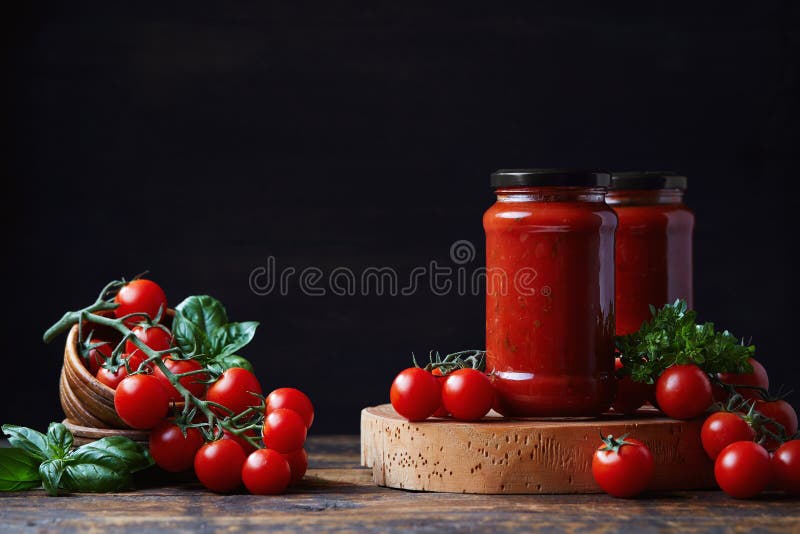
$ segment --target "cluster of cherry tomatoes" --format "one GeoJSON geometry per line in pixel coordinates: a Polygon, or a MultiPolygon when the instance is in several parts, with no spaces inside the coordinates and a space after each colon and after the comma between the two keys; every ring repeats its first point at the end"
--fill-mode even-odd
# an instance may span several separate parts
{"type": "MultiPolygon", "coordinates": [[[[232,492],[243,484],[252,494],[276,494],[302,479],[307,469],[308,459],[304,446],[308,430],[313,423],[314,409],[310,399],[295,388],[277,388],[264,399],[259,381],[249,369],[232,367],[217,375],[194,359],[173,356],[180,353],[174,346],[172,333],[166,326],[149,321],[139,322],[136,318],[123,320],[134,336],[150,349],[163,354],[161,361],[177,383],[190,392],[195,402],[208,406],[216,421],[213,425],[199,412],[190,420],[168,418],[170,404],[185,400],[169,377],[128,338],[123,355],[114,356],[110,342],[92,337],[85,351],[85,365],[100,381],[115,390],[114,403],[117,413],[126,424],[135,429],[150,430],[149,443],[150,454],[157,465],[170,473],[193,469],[200,482],[214,492],[232,492]],[[261,426],[259,435],[254,426],[261,426]]],[[[164,291],[152,280],[136,279],[121,287],[115,298],[114,316],[121,318],[136,314],[146,314],[151,318],[157,317],[168,308],[164,291]]]]}
{"type": "MultiPolygon", "coordinates": [[[[700,436],[704,450],[714,463],[715,480],[722,490],[734,498],[750,498],[769,488],[793,494],[800,494],[800,440],[796,439],[798,428],[797,413],[786,400],[768,397],[769,381],[766,369],[757,360],[749,359],[754,371],[744,374],[721,373],[717,375],[718,383],[712,383],[707,374],[696,365],[675,365],[665,370],[653,385],[633,382],[629,376],[618,381],[617,395],[613,408],[621,413],[632,413],[648,401],[670,417],[677,419],[693,419],[704,415],[713,406],[719,408],[705,419],[700,436]]],[[[652,475],[652,455],[645,444],[637,440],[609,438],[596,452],[593,462],[593,473],[598,484],[611,495],[625,497],[636,495],[646,488],[652,475]]]]}
{"type": "Polygon", "coordinates": [[[391,403],[397,413],[411,421],[420,421],[432,416],[439,417],[451,416],[456,419],[467,421],[476,420],[485,416],[492,408],[495,396],[493,387],[487,375],[479,370],[471,368],[462,368],[444,375],[438,367],[430,371],[417,367],[412,367],[401,371],[393,381],[390,391],[391,403]]]}
{"type": "Polygon", "coordinates": [[[250,493],[259,495],[278,494],[284,492],[288,486],[299,482],[305,474],[308,464],[308,457],[304,447],[307,432],[313,422],[314,410],[309,398],[297,389],[289,388],[279,388],[266,397],[265,417],[261,437],[264,448],[256,447],[253,443],[256,433],[251,431],[238,435],[225,430],[218,438],[207,441],[199,430],[193,427],[183,428],[171,421],[163,421],[150,432],[149,445],[151,455],[156,464],[169,472],[179,472],[192,469],[200,482],[211,491],[222,493],[234,491],[244,485],[250,493]]]}

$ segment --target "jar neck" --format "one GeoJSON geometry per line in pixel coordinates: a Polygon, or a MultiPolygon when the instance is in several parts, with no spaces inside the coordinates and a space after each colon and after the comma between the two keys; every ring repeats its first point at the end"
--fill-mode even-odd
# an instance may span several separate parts
{"type": "Polygon", "coordinates": [[[655,190],[613,190],[607,192],[606,201],[609,205],[641,205],[664,204],[683,204],[684,191],[677,189],[657,189],[655,190]]]}
{"type": "Polygon", "coordinates": [[[495,190],[498,202],[591,202],[600,203],[604,202],[606,191],[605,187],[569,187],[561,186],[546,187],[527,187],[499,188],[495,190]]]}

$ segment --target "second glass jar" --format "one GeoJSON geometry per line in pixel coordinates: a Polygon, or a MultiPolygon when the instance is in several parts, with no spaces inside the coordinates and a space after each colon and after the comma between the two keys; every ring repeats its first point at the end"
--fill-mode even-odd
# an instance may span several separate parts
{"type": "Polygon", "coordinates": [[[671,172],[615,172],[606,200],[618,215],[619,221],[616,238],[616,334],[623,335],[637,331],[644,321],[651,319],[650,305],[659,308],[680,298],[686,300],[689,308],[693,308],[692,243],[695,220],[694,213],[682,202],[688,179],[671,172]]]}

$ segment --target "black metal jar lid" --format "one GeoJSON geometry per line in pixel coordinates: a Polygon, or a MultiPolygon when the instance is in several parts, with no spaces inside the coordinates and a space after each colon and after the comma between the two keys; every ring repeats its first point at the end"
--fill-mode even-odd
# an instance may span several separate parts
{"type": "Polygon", "coordinates": [[[630,172],[617,172],[613,173],[609,189],[614,190],[644,190],[673,189],[686,190],[687,186],[687,178],[672,171],[632,171],[630,172]]]}
{"type": "Polygon", "coordinates": [[[491,184],[492,188],[521,187],[608,187],[611,181],[611,173],[595,170],[568,169],[558,168],[550,168],[548,169],[500,169],[491,174],[491,184]]]}

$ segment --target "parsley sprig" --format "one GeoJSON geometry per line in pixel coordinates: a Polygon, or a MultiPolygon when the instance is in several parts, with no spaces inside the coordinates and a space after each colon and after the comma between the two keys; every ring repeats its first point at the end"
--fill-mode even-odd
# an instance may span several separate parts
{"type": "Polygon", "coordinates": [[[679,299],[672,304],[668,304],[658,310],[651,304],[650,308],[653,318],[643,324],[639,331],[625,336],[617,336],[616,345],[621,357],[624,369],[629,371],[633,381],[653,383],[664,370],[673,365],[686,364],[695,364],[712,376],[722,372],[745,373],[753,372],[749,360],[755,352],[755,346],[745,344],[727,330],[718,331],[711,322],[698,324],[695,310],[689,310],[685,301],[679,299]]]}

